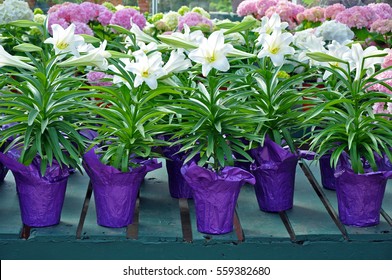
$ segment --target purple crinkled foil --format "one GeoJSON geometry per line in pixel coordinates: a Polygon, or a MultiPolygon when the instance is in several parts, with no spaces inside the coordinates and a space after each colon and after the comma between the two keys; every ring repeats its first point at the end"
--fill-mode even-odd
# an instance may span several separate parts
{"type": "Polygon", "coordinates": [[[156,159],[142,161],[140,166],[132,169],[128,172],[122,172],[113,167],[102,164],[95,153],[95,149],[92,149],[83,156],[83,165],[90,178],[94,192],[95,203],[96,207],[97,221],[98,225],[115,228],[124,227],[132,223],[136,200],[140,186],[146,174],[151,171],[162,167],[162,163],[158,163],[156,159]]]}
{"type": "Polygon", "coordinates": [[[40,159],[36,158],[28,167],[18,162],[20,154],[18,151],[12,150],[4,154],[0,152],[0,160],[5,166],[11,170],[14,175],[20,207],[22,220],[24,224],[33,227],[44,227],[58,224],[60,222],[61,212],[64,200],[67,182],[69,174],[68,168],[61,168],[59,164],[54,161],[52,165],[47,168],[45,175],[42,178],[40,171],[40,159]]]}
{"type": "Polygon", "coordinates": [[[218,174],[211,170],[199,166],[194,161],[182,167],[181,171],[185,179],[193,191],[196,212],[197,226],[199,232],[211,234],[223,234],[233,231],[233,220],[236,203],[241,188],[245,183],[254,184],[255,182],[253,175],[246,171],[236,167],[224,167],[218,174]]]}

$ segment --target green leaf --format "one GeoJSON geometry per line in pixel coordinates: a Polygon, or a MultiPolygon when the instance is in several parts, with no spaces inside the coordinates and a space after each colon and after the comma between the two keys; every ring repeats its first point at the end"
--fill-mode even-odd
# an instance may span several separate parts
{"type": "Polygon", "coordinates": [[[19,27],[30,27],[34,26],[38,27],[39,26],[43,26],[41,25],[43,24],[28,20],[18,20],[10,22],[9,21],[8,25],[19,27]]]}
{"type": "Polygon", "coordinates": [[[34,121],[39,113],[39,111],[35,109],[34,109],[30,111],[28,117],[28,125],[31,126],[34,122],[34,121]]]}
{"type": "Polygon", "coordinates": [[[254,20],[245,20],[247,21],[242,21],[242,22],[237,24],[224,32],[224,35],[227,35],[233,33],[244,31],[251,29],[255,24],[258,21],[254,20]]]}
{"type": "Polygon", "coordinates": [[[133,59],[134,57],[131,55],[119,52],[117,51],[109,50],[107,51],[111,54],[111,58],[129,58],[133,59]]]}
{"type": "Polygon", "coordinates": [[[32,44],[28,43],[23,43],[13,47],[13,50],[21,52],[41,52],[42,50],[42,48],[32,44]]]}
{"type": "Polygon", "coordinates": [[[198,47],[197,45],[179,38],[169,35],[159,35],[158,38],[163,42],[171,46],[173,46],[177,48],[183,48],[187,50],[192,50],[197,48],[198,47]]]}
{"type": "Polygon", "coordinates": [[[100,43],[101,41],[100,39],[90,35],[84,34],[80,34],[80,37],[81,35],[84,39],[86,43],[100,43]]]}
{"type": "Polygon", "coordinates": [[[320,62],[337,62],[347,64],[347,61],[342,60],[333,56],[320,52],[314,52],[312,53],[308,53],[306,54],[308,57],[320,62]]]}
{"type": "Polygon", "coordinates": [[[45,118],[47,119],[44,119],[41,123],[41,134],[43,134],[47,127],[49,120],[50,119],[45,118]]]}

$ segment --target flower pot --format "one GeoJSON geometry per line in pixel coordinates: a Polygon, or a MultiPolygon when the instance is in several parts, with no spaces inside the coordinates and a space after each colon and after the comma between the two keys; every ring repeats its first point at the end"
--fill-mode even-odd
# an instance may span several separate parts
{"type": "Polygon", "coordinates": [[[139,189],[144,178],[148,172],[161,167],[161,164],[155,160],[148,160],[141,162],[139,167],[132,169],[128,172],[122,172],[113,167],[102,164],[95,152],[94,148],[85,154],[83,158],[83,165],[90,178],[93,190],[96,208],[97,224],[102,226],[115,228],[124,227],[132,223],[135,205],[139,189]]]}
{"type": "Polygon", "coordinates": [[[268,212],[278,212],[287,210],[293,207],[294,188],[295,180],[296,167],[298,160],[298,156],[283,148],[268,138],[265,139],[264,146],[249,151],[255,160],[251,167],[251,173],[256,177],[255,192],[260,210],[268,212]]]}
{"type": "Polygon", "coordinates": [[[236,167],[225,167],[218,173],[208,169],[198,166],[195,162],[183,166],[181,171],[185,179],[193,191],[193,196],[195,204],[197,227],[199,232],[210,234],[223,234],[233,231],[233,221],[235,208],[240,189],[245,183],[255,184],[255,178],[248,172],[236,167]]]}
{"type": "Polygon", "coordinates": [[[183,165],[183,161],[178,159],[173,158],[175,159],[167,159],[166,162],[166,169],[167,169],[169,189],[171,197],[176,198],[186,198],[188,199],[192,198],[192,190],[189,185],[184,179],[181,173],[181,169],[183,165]]]}
{"type": "Polygon", "coordinates": [[[11,170],[14,175],[21,213],[22,223],[32,227],[43,227],[55,225],[60,222],[61,213],[64,200],[67,182],[69,174],[68,168],[61,168],[57,162],[53,162],[52,166],[48,166],[45,176],[42,177],[40,173],[40,159],[36,158],[28,167],[16,161],[19,157],[19,153],[15,151],[11,151],[6,154],[0,153],[0,161],[11,170]]]}
{"type": "Polygon", "coordinates": [[[392,171],[380,171],[374,172],[366,170],[364,174],[357,174],[353,172],[348,162],[343,157],[339,162],[335,172],[336,182],[336,190],[338,206],[339,217],[343,224],[361,227],[373,226],[379,224],[380,218],[380,212],[385,191],[387,180],[392,177],[392,171]]]}
{"type": "Polygon", "coordinates": [[[332,190],[336,190],[336,180],[334,175],[335,171],[335,169],[330,165],[330,161],[331,155],[327,154],[328,155],[324,155],[319,159],[320,171],[322,186],[326,189],[332,190]]]}
{"type": "MultiPolygon", "coordinates": [[[[189,199],[192,198],[192,190],[181,174],[181,169],[186,158],[186,154],[183,152],[179,152],[181,146],[175,145],[173,146],[168,146],[162,147],[163,154],[166,158],[166,167],[168,176],[168,180],[170,195],[174,198],[185,198],[189,199]]],[[[169,141],[170,137],[164,137],[165,141],[169,141]]]]}

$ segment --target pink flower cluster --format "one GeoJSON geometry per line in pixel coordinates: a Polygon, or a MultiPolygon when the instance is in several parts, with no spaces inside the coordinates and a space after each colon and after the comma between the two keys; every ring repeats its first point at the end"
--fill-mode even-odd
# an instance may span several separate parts
{"type": "Polygon", "coordinates": [[[199,26],[208,27],[211,31],[213,27],[213,24],[211,20],[205,17],[198,13],[194,12],[189,12],[184,15],[185,16],[180,16],[178,20],[178,28],[181,32],[184,28],[184,24],[188,25],[189,27],[194,26],[199,26]]]}
{"type": "Polygon", "coordinates": [[[286,1],[288,0],[280,0],[276,5],[272,6],[266,11],[265,16],[270,17],[275,13],[279,14],[281,20],[288,23],[290,29],[294,29],[298,24],[297,17],[297,15],[305,10],[304,6],[294,4],[291,2],[286,1]]]}
{"type": "Polygon", "coordinates": [[[374,104],[372,108],[374,113],[377,114],[392,114],[392,103],[390,102],[386,103],[382,102],[378,102],[374,104]]]}
{"type": "Polygon", "coordinates": [[[338,14],[346,9],[346,7],[342,4],[339,3],[335,4],[325,7],[325,11],[324,16],[325,19],[330,19],[332,20],[336,18],[337,14],[338,14]]]}
{"type": "Polygon", "coordinates": [[[380,3],[376,4],[369,4],[368,6],[373,12],[375,14],[381,19],[392,19],[392,8],[389,4],[385,3],[380,3]]]}
{"type": "Polygon", "coordinates": [[[271,17],[273,13],[278,13],[280,16],[282,21],[285,21],[289,23],[290,28],[295,28],[297,25],[297,14],[302,12],[306,9],[303,6],[294,4],[286,0],[246,0],[241,2],[237,9],[237,14],[241,16],[252,15],[259,19],[265,16],[271,17]]]}
{"type": "Polygon", "coordinates": [[[101,81],[104,79],[111,79],[114,77],[110,75],[105,74],[107,73],[101,72],[92,71],[87,74],[87,78],[90,85],[99,86],[111,86],[112,84],[112,82],[108,81],[101,81]]]}
{"type": "Polygon", "coordinates": [[[392,66],[392,51],[391,49],[386,57],[385,55],[383,62],[382,67],[385,68],[392,66]]]}
{"type": "MultiPolygon", "coordinates": [[[[374,77],[379,80],[383,80],[384,83],[392,87],[392,70],[388,70],[384,72],[383,72],[374,77]]],[[[372,85],[373,86],[369,87],[369,90],[382,92],[392,94],[392,91],[388,89],[388,88],[381,84],[380,84],[376,83],[378,84],[372,85]]]]}
{"type": "Polygon", "coordinates": [[[75,32],[77,34],[84,34],[93,35],[93,31],[88,24],[92,22],[97,22],[105,26],[109,24],[113,14],[104,6],[88,2],[85,2],[81,4],[76,4],[67,2],[60,5],[55,5],[48,11],[49,19],[48,25],[50,34],[52,31],[51,26],[54,24],[58,24],[65,28],[66,28],[72,23],[76,25],[75,32]]]}
{"type": "Polygon", "coordinates": [[[302,22],[305,20],[311,22],[324,22],[325,20],[325,8],[324,8],[317,6],[309,9],[307,9],[297,15],[297,18],[298,22],[302,22]]]}
{"type": "Polygon", "coordinates": [[[257,4],[261,1],[257,0],[247,0],[249,1],[244,1],[239,4],[237,10],[237,14],[240,16],[252,15],[256,17],[257,17],[258,13],[258,11],[257,4]]]}
{"type": "Polygon", "coordinates": [[[388,33],[392,33],[392,16],[391,19],[379,19],[372,23],[370,27],[370,31],[373,32],[375,32],[383,35],[388,33]]]}
{"type": "Polygon", "coordinates": [[[140,29],[144,28],[146,24],[146,20],[144,16],[138,11],[134,9],[130,8],[126,8],[126,9],[119,10],[115,13],[111,19],[110,23],[113,24],[121,26],[127,29],[131,28],[132,24],[136,24],[140,29]]]}

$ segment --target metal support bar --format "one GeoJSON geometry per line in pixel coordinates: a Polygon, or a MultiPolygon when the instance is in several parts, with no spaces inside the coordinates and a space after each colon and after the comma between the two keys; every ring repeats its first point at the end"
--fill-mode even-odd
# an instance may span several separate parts
{"type": "Polygon", "coordinates": [[[133,220],[132,224],[129,224],[127,227],[126,234],[126,238],[129,239],[137,240],[138,238],[138,233],[139,219],[139,215],[140,197],[140,193],[139,191],[138,196],[135,205],[133,220]]]}
{"type": "Polygon", "coordinates": [[[238,210],[235,210],[233,223],[234,225],[234,229],[236,233],[239,243],[243,242],[245,239],[244,233],[238,216],[237,211],[238,210]]]}
{"type": "Polygon", "coordinates": [[[292,242],[296,242],[296,236],[295,232],[293,228],[285,211],[281,211],[280,213],[279,211],[279,215],[286,228],[287,232],[288,231],[290,238],[292,242]]]}

